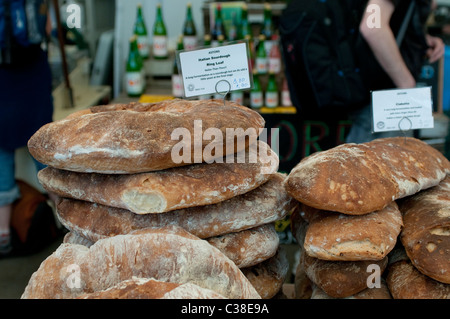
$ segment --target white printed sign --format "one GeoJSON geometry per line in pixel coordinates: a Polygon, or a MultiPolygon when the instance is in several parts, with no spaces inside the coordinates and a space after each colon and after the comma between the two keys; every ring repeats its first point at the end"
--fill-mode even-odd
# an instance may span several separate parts
{"type": "Polygon", "coordinates": [[[420,87],[422,88],[402,89],[397,89],[374,91],[372,92],[373,132],[400,131],[406,131],[416,129],[434,128],[434,120],[432,114],[432,106],[431,87],[420,87]]]}
{"type": "Polygon", "coordinates": [[[219,93],[223,94],[229,91],[242,90],[251,88],[252,82],[251,82],[249,62],[247,51],[247,42],[240,43],[189,51],[181,51],[178,56],[179,68],[182,74],[185,97],[192,97],[202,95],[219,93]],[[229,82],[225,86],[218,82],[229,82]]]}

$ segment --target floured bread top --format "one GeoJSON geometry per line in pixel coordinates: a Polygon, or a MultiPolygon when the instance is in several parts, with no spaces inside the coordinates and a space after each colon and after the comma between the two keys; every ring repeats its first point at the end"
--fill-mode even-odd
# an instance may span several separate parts
{"type": "Polygon", "coordinates": [[[29,140],[28,147],[32,156],[40,162],[56,168],[80,172],[91,172],[124,174],[150,171],[185,165],[210,158],[220,157],[222,154],[203,154],[203,150],[213,142],[222,145],[224,155],[232,154],[246,148],[251,143],[247,138],[249,130],[259,135],[265,124],[264,119],[257,112],[233,102],[224,103],[218,100],[192,101],[175,99],[151,104],[130,103],[99,106],[72,114],[64,119],[50,123],[40,128],[29,140]],[[190,163],[174,161],[171,152],[174,147],[185,142],[191,145],[192,156],[190,163]],[[226,148],[227,136],[227,129],[234,129],[233,133],[238,142],[234,148],[226,148]],[[221,133],[212,141],[202,137],[209,128],[221,133]],[[194,143],[200,150],[200,154],[194,154],[194,143]]]}
{"type": "Polygon", "coordinates": [[[302,160],[291,172],[286,181],[286,190],[295,198],[306,205],[320,209],[356,215],[369,213],[383,208],[394,200],[411,195],[421,190],[437,185],[450,171],[450,163],[440,152],[418,139],[401,137],[380,139],[361,144],[344,144],[329,150],[316,153],[302,160]]]}

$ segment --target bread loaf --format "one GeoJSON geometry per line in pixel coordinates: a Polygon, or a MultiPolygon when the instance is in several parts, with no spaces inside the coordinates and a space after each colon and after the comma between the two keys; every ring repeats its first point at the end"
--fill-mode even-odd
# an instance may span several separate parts
{"type": "Polygon", "coordinates": [[[290,195],[306,205],[320,209],[354,215],[366,214],[382,209],[394,200],[414,194],[421,190],[437,185],[450,171],[450,162],[438,151],[424,142],[414,138],[397,137],[380,139],[361,144],[344,144],[331,149],[313,154],[305,158],[293,168],[286,180],[286,189],[290,195]]]}
{"type": "Polygon", "coordinates": [[[401,230],[402,225],[402,217],[397,205],[394,201],[382,210],[363,215],[348,215],[340,213],[321,211],[313,215],[308,225],[304,242],[304,249],[309,256],[325,260],[343,261],[380,260],[384,258],[394,247],[401,230]]]}
{"type": "Polygon", "coordinates": [[[267,163],[258,162],[254,163],[224,163],[198,164],[153,172],[134,174],[112,174],[82,173],[74,172],[47,167],[38,173],[39,180],[45,189],[60,196],[88,201],[114,207],[123,208],[138,214],[161,213],[177,209],[214,204],[247,192],[265,183],[278,168],[278,156],[271,150],[271,161],[267,163]]]}
{"type": "Polygon", "coordinates": [[[272,257],[254,266],[241,269],[244,274],[260,295],[262,299],[269,299],[275,296],[280,291],[288,273],[289,267],[289,263],[287,259],[286,251],[280,246],[276,254],[272,257]]]}
{"type": "Polygon", "coordinates": [[[312,282],[307,276],[303,266],[300,262],[296,268],[294,283],[295,299],[311,299],[314,284],[312,282]]]}
{"type": "Polygon", "coordinates": [[[98,291],[93,293],[84,294],[78,297],[80,299],[224,299],[223,296],[211,290],[203,288],[191,283],[180,284],[160,281],[147,278],[134,278],[127,280],[121,282],[115,286],[102,291],[98,291]]]}
{"type": "Polygon", "coordinates": [[[206,239],[210,244],[218,249],[234,262],[239,268],[251,267],[261,263],[275,255],[279,246],[279,238],[273,223],[270,223],[237,232],[230,233],[219,236],[206,239]]]}
{"type": "Polygon", "coordinates": [[[126,210],[109,207],[82,201],[67,199],[60,199],[57,204],[57,215],[62,224],[67,228],[94,242],[102,238],[129,233],[134,230],[150,227],[162,227],[166,225],[176,225],[201,238],[208,238],[255,227],[259,225],[267,224],[283,218],[296,206],[297,202],[285,192],[282,183],[286,176],[280,173],[275,173],[269,181],[254,190],[244,194],[216,204],[197,207],[193,207],[160,214],[137,215],[126,210]]]}
{"type": "Polygon", "coordinates": [[[400,238],[413,265],[422,273],[438,281],[445,283],[450,284],[450,174],[437,186],[418,193],[400,202],[399,207],[403,215],[404,226],[400,238]]]}
{"type": "Polygon", "coordinates": [[[39,268],[32,276],[21,298],[75,298],[87,293],[102,291],[134,277],[143,278],[153,278],[160,281],[179,283],[193,283],[203,288],[212,290],[227,298],[261,298],[250,283],[238,268],[218,250],[205,241],[198,238],[178,227],[171,226],[164,228],[139,230],[127,235],[120,235],[98,241],[89,248],[79,245],[63,244],[41,264],[39,268]]]}
{"type": "Polygon", "coordinates": [[[250,133],[256,133],[256,137],[264,127],[264,119],[257,112],[233,102],[224,102],[220,100],[211,100],[193,101],[174,99],[151,104],[134,103],[99,106],[73,114],[64,119],[50,123],[40,128],[29,140],[28,148],[32,156],[40,162],[59,169],[81,172],[114,173],[137,173],[164,169],[204,161],[209,161],[245,149],[252,141],[246,140],[250,133]],[[184,144],[190,152],[187,162],[172,159],[172,150],[184,144]],[[208,136],[207,132],[216,134],[213,140],[208,136]]]}
{"type": "Polygon", "coordinates": [[[301,262],[303,265],[305,273],[311,281],[328,295],[335,298],[343,298],[352,296],[368,288],[367,283],[367,279],[373,273],[369,266],[376,265],[380,270],[380,275],[385,271],[389,259],[386,257],[378,261],[328,261],[315,258],[303,253],[301,257],[301,262]]]}
{"type": "MultiPolygon", "coordinates": [[[[256,265],[275,255],[279,245],[279,238],[273,223],[259,226],[249,229],[206,239],[211,245],[219,250],[240,268],[249,267],[256,265]]],[[[89,247],[95,243],[74,232],[68,232],[64,237],[63,243],[79,244],[89,247]]]]}
{"type": "Polygon", "coordinates": [[[392,299],[392,297],[385,281],[382,277],[380,283],[380,288],[375,287],[373,288],[367,288],[358,293],[354,295],[343,298],[334,298],[328,295],[322,290],[319,287],[315,286],[314,287],[311,299],[392,299]]]}
{"type": "Polygon", "coordinates": [[[450,299],[450,285],[439,282],[434,280],[418,271],[411,263],[410,261],[401,260],[390,265],[388,269],[388,274],[386,280],[390,291],[394,299],[450,299]]]}

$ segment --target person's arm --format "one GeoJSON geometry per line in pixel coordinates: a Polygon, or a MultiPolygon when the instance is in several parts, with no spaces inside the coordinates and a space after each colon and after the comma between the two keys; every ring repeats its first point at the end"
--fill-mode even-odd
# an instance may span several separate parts
{"type": "Polygon", "coordinates": [[[415,87],[416,81],[407,67],[402,57],[399,49],[397,45],[395,37],[389,23],[395,7],[391,0],[369,0],[367,5],[376,4],[380,9],[380,27],[370,27],[367,23],[368,19],[371,19],[371,11],[364,13],[360,26],[360,30],[361,34],[364,38],[373,52],[375,57],[381,66],[391,79],[396,87],[401,88],[410,88],[415,87]]]}
{"type": "Polygon", "coordinates": [[[426,53],[429,60],[429,63],[433,63],[437,61],[444,55],[445,51],[445,45],[442,39],[438,37],[435,37],[430,35],[426,35],[426,40],[429,47],[426,53]]]}

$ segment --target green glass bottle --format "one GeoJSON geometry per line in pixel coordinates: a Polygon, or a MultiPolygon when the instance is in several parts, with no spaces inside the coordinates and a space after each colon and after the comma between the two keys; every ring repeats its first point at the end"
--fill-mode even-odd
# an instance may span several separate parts
{"type": "Polygon", "coordinates": [[[279,98],[278,87],[276,79],[274,73],[270,73],[265,94],[265,106],[270,108],[274,108],[278,106],[279,104],[279,98]]]}
{"type": "Polygon", "coordinates": [[[239,25],[238,39],[245,39],[247,35],[251,37],[252,35],[251,25],[250,24],[248,20],[248,8],[246,4],[244,4],[242,8],[241,17],[241,21],[239,25]]]}
{"type": "Polygon", "coordinates": [[[262,34],[267,38],[265,39],[269,40],[272,38],[273,32],[272,13],[272,11],[270,3],[265,3],[264,6],[264,12],[263,25],[261,30],[261,34],[262,34]]]}
{"type": "Polygon", "coordinates": [[[198,45],[198,41],[196,28],[192,13],[192,5],[193,4],[189,3],[187,5],[186,16],[183,28],[183,43],[184,49],[188,51],[191,50],[195,49],[198,45]]]}
{"type": "Polygon", "coordinates": [[[266,74],[268,70],[268,59],[265,46],[265,36],[261,34],[260,36],[259,34],[258,40],[259,40],[257,45],[255,59],[255,66],[258,73],[259,74],[266,74]]]}
{"type": "Polygon", "coordinates": [[[157,8],[156,17],[153,30],[153,57],[156,59],[168,59],[168,46],[167,44],[168,40],[167,33],[165,25],[163,18],[161,4],[157,3],[157,8]]]}
{"type": "MultiPolygon", "coordinates": [[[[183,85],[181,75],[179,71],[177,61],[175,56],[172,75],[172,93],[175,98],[182,98],[184,94],[183,85]]],[[[183,39],[182,35],[178,38],[177,45],[177,51],[181,51],[184,50],[183,39]]]]}
{"type": "Polygon", "coordinates": [[[135,23],[134,28],[134,33],[137,37],[137,41],[139,52],[141,56],[143,59],[147,59],[149,56],[149,40],[145,21],[143,13],[141,4],[140,3],[137,7],[137,14],[135,23]]]}
{"type": "Polygon", "coordinates": [[[213,47],[218,45],[219,37],[221,35],[223,35],[224,39],[226,39],[226,32],[224,22],[222,16],[221,6],[219,2],[217,5],[215,17],[215,21],[214,26],[212,32],[212,43],[213,47]]]}
{"type": "Polygon", "coordinates": [[[204,35],[203,46],[210,46],[211,44],[211,36],[210,34],[206,34],[204,35]]]}
{"type": "Polygon", "coordinates": [[[253,85],[250,91],[250,107],[253,108],[261,108],[263,105],[263,94],[261,84],[259,79],[259,75],[255,70],[253,73],[253,85]]]}
{"type": "Polygon", "coordinates": [[[129,41],[129,50],[127,62],[126,67],[126,89],[128,96],[133,97],[139,97],[143,93],[142,72],[142,64],[140,60],[141,58],[138,51],[137,42],[136,36],[133,36],[129,41]]]}

